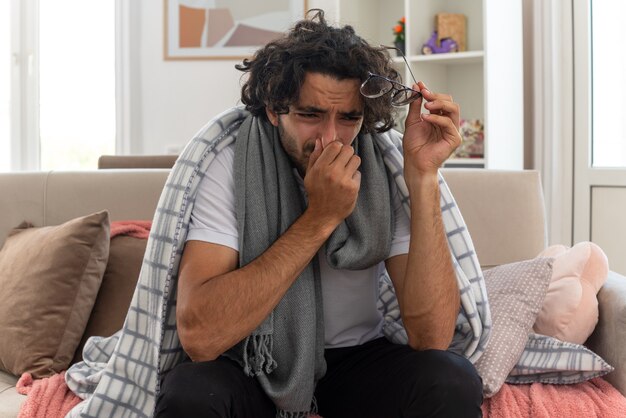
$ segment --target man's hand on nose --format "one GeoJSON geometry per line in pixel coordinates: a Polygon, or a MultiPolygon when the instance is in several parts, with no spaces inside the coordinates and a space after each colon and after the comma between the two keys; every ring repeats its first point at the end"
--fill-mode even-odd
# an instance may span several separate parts
{"type": "Polygon", "coordinates": [[[332,141],[326,147],[322,147],[322,142],[318,139],[315,144],[315,148],[310,157],[306,174],[304,181],[309,203],[308,210],[312,211],[321,219],[331,224],[335,227],[353,212],[360,187],[361,173],[357,170],[361,162],[360,157],[354,154],[353,146],[345,145],[338,141],[332,141]]]}

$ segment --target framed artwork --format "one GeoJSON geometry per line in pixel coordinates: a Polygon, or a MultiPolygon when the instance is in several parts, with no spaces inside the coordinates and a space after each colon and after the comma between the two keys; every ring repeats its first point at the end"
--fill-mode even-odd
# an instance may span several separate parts
{"type": "Polygon", "coordinates": [[[164,0],[164,60],[216,59],[240,59],[252,55],[254,51],[290,28],[294,22],[303,18],[306,10],[306,0],[264,0],[260,1],[240,0],[164,0]]]}

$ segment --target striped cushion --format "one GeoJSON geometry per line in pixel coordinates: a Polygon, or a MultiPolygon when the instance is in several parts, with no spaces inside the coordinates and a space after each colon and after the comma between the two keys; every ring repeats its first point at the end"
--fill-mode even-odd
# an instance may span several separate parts
{"type": "Polygon", "coordinates": [[[613,367],[592,351],[581,345],[562,341],[552,337],[531,333],[527,342],[524,352],[506,380],[507,383],[522,384],[537,382],[555,384],[573,384],[601,376],[613,371],[613,367]]]}

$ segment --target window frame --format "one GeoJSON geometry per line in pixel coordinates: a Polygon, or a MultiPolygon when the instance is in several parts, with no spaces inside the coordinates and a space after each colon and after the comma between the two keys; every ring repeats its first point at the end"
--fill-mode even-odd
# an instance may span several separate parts
{"type": "MultiPolygon", "coordinates": [[[[39,0],[9,0],[11,14],[10,23],[11,51],[12,61],[10,75],[11,79],[10,106],[10,171],[41,171],[40,120],[39,95],[39,0]]],[[[129,1],[115,0],[115,119],[116,124],[115,147],[115,154],[129,154],[131,149],[131,84],[132,57],[131,50],[131,14],[136,7],[129,1]]]]}

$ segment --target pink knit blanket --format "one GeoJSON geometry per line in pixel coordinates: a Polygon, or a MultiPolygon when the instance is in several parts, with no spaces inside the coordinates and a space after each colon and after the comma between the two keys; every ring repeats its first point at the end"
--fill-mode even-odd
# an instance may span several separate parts
{"type": "MultiPolygon", "coordinates": [[[[591,418],[626,418],[626,398],[601,377],[574,385],[546,385],[537,383],[530,385],[513,385],[505,384],[495,396],[484,401],[482,409],[485,418],[544,418],[565,417],[574,418],[578,417],[591,418]]],[[[29,373],[24,373],[17,383],[17,389],[19,393],[28,395],[20,410],[18,418],[62,418],[81,400],[67,388],[64,378],[65,372],[50,377],[34,381],[29,373]]]]}
{"type": "Polygon", "coordinates": [[[30,373],[24,373],[18,381],[16,387],[18,393],[28,396],[22,404],[17,418],[62,418],[76,405],[82,400],[67,388],[64,378],[66,372],[61,372],[50,377],[36,380],[33,379],[30,373]]]}
{"type": "Polygon", "coordinates": [[[152,221],[132,220],[126,221],[117,221],[111,222],[110,231],[110,238],[120,235],[127,235],[136,238],[147,239],[149,235],[152,223],[152,221]]]}
{"type": "Polygon", "coordinates": [[[535,383],[530,385],[515,385],[505,384],[495,396],[484,401],[482,408],[484,417],[493,418],[545,418],[564,417],[573,418],[577,417],[592,418],[626,418],[626,398],[616,389],[602,378],[596,378],[589,381],[573,385],[556,385],[535,383]]]}

